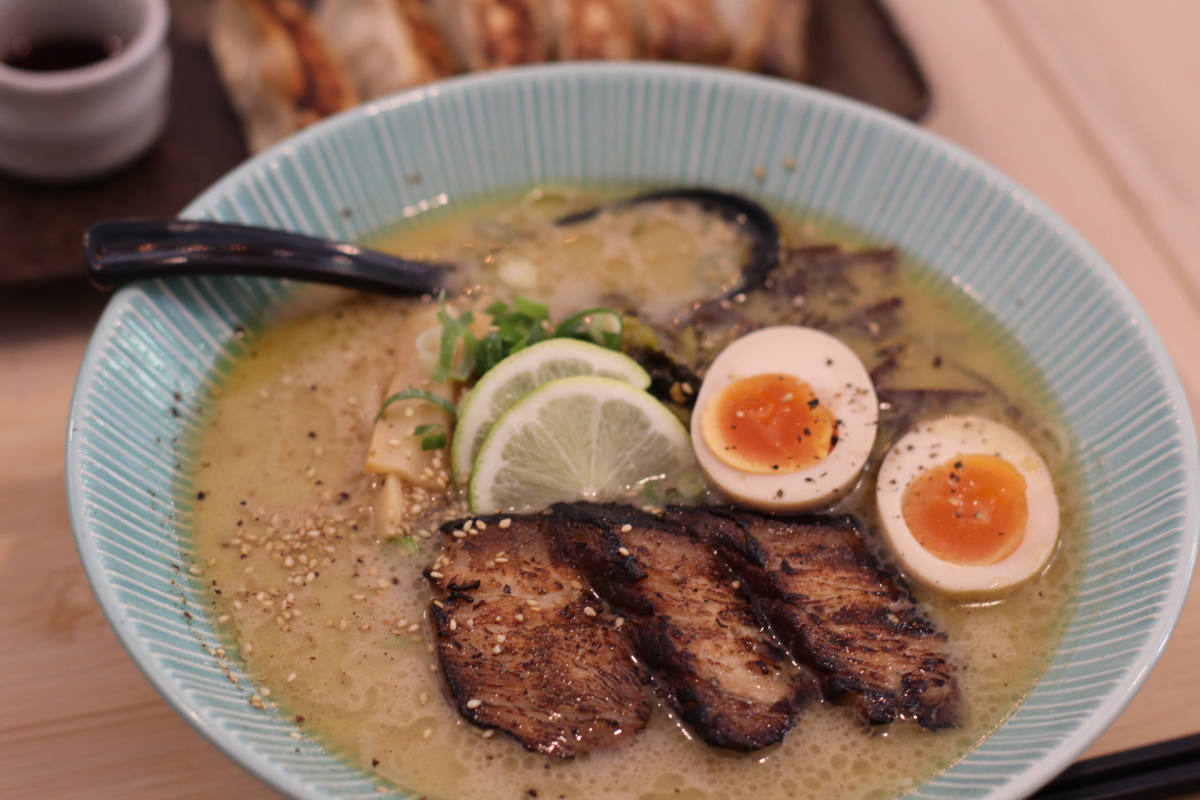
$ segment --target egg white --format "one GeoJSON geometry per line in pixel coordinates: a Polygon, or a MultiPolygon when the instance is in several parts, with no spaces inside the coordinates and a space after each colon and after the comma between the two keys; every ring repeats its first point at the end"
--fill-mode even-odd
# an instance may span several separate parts
{"type": "Polygon", "coordinates": [[[1023,584],[1041,572],[1056,550],[1059,527],[1059,508],[1051,477],[1043,460],[1022,436],[1001,424],[975,416],[951,416],[919,424],[896,442],[883,460],[878,476],[876,497],[880,523],[885,540],[902,568],[915,580],[940,593],[953,596],[995,597],[1023,584]],[[918,543],[903,517],[902,504],[905,489],[922,472],[956,458],[973,454],[992,455],[1009,462],[1025,479],[1028,514],[1024,537],[1014,552],[994,565],[959,566],[939,559],[918,543]]]}
{"type": "Polygon", "coordinates": [[[867,462],[874,443],[878,420],[878,402],[868,371],[851,349],[835,338],[815,329],[793,326],[764,328],[738,339],[721,352],[708,371],[700,389],[691,422],[692,439],[698,463],[710,482],[721,492],[742,504],[769,511],[803,511],[831,504],[853,488],[867,462]],[[702,419],[709,402],[733,381],[761,374],[787,374],[808,383],[821,403],[827,407],[835,418],[838,441],[826,458],[811,467],[784,474],[753,474],[729,466],[718,457],[703,438],[702,419]]]}

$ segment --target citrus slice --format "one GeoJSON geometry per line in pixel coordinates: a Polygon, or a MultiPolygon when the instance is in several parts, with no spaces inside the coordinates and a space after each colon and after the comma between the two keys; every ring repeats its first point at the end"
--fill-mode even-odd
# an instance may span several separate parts
{"type": "Polygon", "coordinates": [[[469,504],[473,513],[540,510],[558,501],[622,499],[636,495],[645,483],[662,477],[670,481],[694,465],[693,447],[684,426],[674,415],[650,395],[630,384],[602,377],[583,376],[560,379],[542,385],[517,402],[492,425],[475,460],[469,486],[469,504]]]}
{"type": "Polygon", "coordinates": [[[523,349],[503,360],[485,374],[459,404],[455,433],[451,451],[451,467],[456,478],[461,481],[470,472],[480,446],[494,421],[520,399],[544,383],[571,376],[592,375],[617,379],[644,390],[651,384],[650,376],[634,361],[626,356],[598,345],[571,339],[551,339],[523,349]]]}

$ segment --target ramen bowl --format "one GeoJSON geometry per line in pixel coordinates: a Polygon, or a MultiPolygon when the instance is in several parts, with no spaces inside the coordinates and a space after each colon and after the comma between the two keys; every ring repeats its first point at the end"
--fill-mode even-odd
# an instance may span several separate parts
{"type": "MultiPolygon", "coordinates": [[[[1130,701],[1157,659],[1182,609],[1197,549],[1197,450],[1189,410],[1165,351],[1133,297],[1093,249],[1030,194],[978,160],[904,121],[818,91],[745,75],[679,66],[584,66],[521,69],[449,81],[361,107],[301,133],[239,167],[187,207],[182,216],[275,227],[352,241],[438,219],[469,203],[502,199],[530,186],[715,186],[860,231],[865,244],[890,244],[944,276],[1025,351],[1048,403],[1059,408],[1075,444],[1087,526],[1066,633],[1046,673],[1000,726],[958,762],[907,793],[910,797],[1013,798],[1027,796],[1077,758],[1130,701]]],[[[74,395],[67,446],[67,481],[72,522],[84,567],[110,623],[139,667],[174,708],[229,757],[277,789],[295,798],[377,797],[379,791],[411,796],[321,748],[269,704],[251,705],[254,679],[213,655],[223,642],[206,610],[204,578],[190,573],[196,443],[211,392],[246,351],[245,331],[255,331],[298,290],[294,284],[251,278],[183,278],[140,283],[114,296],[88,349],[74,395]]]]}

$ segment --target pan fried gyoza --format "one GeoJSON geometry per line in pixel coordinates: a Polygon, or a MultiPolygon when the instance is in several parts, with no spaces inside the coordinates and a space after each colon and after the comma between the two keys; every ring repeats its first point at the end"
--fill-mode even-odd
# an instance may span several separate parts
{"type": "Polygon", "coordinates": [[[504,529],[499,516],[447,523],[442,529],[449,541],[446,551],[426,574],[435,590],[436,601],[431,610],[437,633],[437,652],[449,690],[462,716],[478,724],[505,730],[529,750],[564,757],[623,746],[645,727],[652,709],[642,674],[614,620],[581,586],[576,572],[558,556],[549,515],[512,516],[504,529]]]}
{"type": "Polygon", "coordinates": [[[808,42],[809,0],[713,0],[718,15],[732,39],[732,50],[727,66],[799,81],[805,80],[809,75],[808,42]]]}
{"type": "Polygon", "coordinates": [[[556,505],[553,510],[562,520],[556,527],[565,554],[588,579],[593,589],[628,619],[624,628],[638,657],[654,671],[656,682],[671,707],[710,745],[749,752],[780,741],[790,729],[801,704],[800,677],[756,622],[749,603],[735,587],[712,551],[682,527],[628,507],[577,503],[556,505]]]}
{"type": "Polygon", "coordinates": [[[677,507],[670,510],[667,517],[687,526],[714,547],[734,573],[746,583],[755,596],[755,609],[796,658],[816,672],[827,700],[852,704],[869,724],[886,724],[900,718],[914,718],[924,727],[933,729],[953,726],[957,717],[957,667],[947,650],[944,636],[918,615],[914,606],[868,551],[852,518],[823,516],[782,518],[736,509],[677,507]]]}
{"type": "Polygon", "coordinates": [[[444,41],[434,25],[422,0],[323,0],[316,15],[317,21],[353,76],[360,95],[365,99],[375,98],[453,74],[452,59],[444,41]]]}
{"type": "Polygon", "coordinates": [[[349,74],[305,10],[292,0],[220,0],[215,7],[210,37],[210,46],[222,80],[241,121],[249,149],[256,153],[318,119],[351,107],[360,101],[349,74]]]}
{"type": "Polygon", "coordinates": [[[553,16],[558,58],[562,60],[619,60],[637,58],[641,52],[637,24],[637,16],[632,4],[638,0],[549,0],[553,16]]]}
{"type": "Polygon", "coordinates": [[[458,64],[463,69],[474,71],[541,62],[550,58],[552,43],[552,24],[545,0],[434,0],[431,7],[438,26],[458,64]]]}

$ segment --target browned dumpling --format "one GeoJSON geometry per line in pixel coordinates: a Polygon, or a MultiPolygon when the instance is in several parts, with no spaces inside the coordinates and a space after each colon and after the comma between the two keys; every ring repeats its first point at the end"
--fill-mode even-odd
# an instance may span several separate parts
{"type": "Polygon", "coordinates": [[[317,22],[350,71],[360,95],[365,99],[375,98],[450,75],[454,70],[451,56],[445,43],[433,24],[425,4],[420,0],[323,0],[316,14],[317,22]]]}
{"type": "Polygon", "coordinates": [[[249,149],[257,152],[319,119],[358,104],[359,98],[349,74],[304,9],[291,0],[217,0],[209,43],[222,80],[241,121],[249,149]]]}
{"type": "Polygon", "coordinates": [[[550,58],[552,49],[552,25],[547,0],[433,0],[431,5],[438,28],[447,42],[459,66],[464,69],[474,71],[541,62],[550,58]]]}
{"type": "Polygon", "coordinates": [[[648,57],[654,59],[715,64],[725,63],[731,52],[731,39],[711,0],[643,0],[637,4],[640,10],[648,57]]]}
{"type": "Polygon", "coordinates": [[[558,57],[562,60],[620,60],[637,58],[641,55],[636,14],[631,0],[550,0],[554,19],[558,57]]]}
{"type": "Polygon", "coordinates": [[[727,66],[759,72],[795,80],[805,80],[809,73],[807,37],[810,11],[809,0],[714,0],[716,10],[732,40],[732,50],[727,66]]]}

